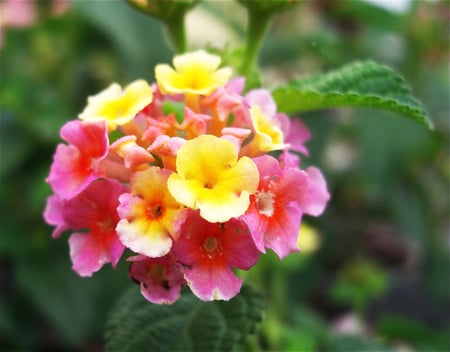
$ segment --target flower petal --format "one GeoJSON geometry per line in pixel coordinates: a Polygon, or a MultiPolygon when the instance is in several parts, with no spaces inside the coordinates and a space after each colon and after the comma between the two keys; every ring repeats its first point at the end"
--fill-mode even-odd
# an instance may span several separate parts
{"type": "Polygon", "coordinates": [[[229,300],[239,293],[242,283],[242,279],[236,277],[230,268],[215,268],[214,270],[210,267],[200,267],[202,266],[189,269],[185,269],[185,278],[193,293],[203,301],[222,300],[229,300]]]}

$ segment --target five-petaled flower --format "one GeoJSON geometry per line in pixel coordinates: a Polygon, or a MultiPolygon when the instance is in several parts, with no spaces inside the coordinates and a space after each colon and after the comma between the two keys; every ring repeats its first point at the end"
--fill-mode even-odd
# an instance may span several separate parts
{"type": "Polygon", "coordinates": [[[168,94],[174,94],[185,93],[201,95],[209,95],[217,88],[224,85],[231,76],[232,72],[229,67],[219,68],[221,62],[220,57],[208,53],[202,50],[198,51],[177,56],[173,59],[173,63],[175,70],[166,64],[160,64],[156,66],[155,71],[156,80],[162,92],[168,94]]]}
{"type": "Polygon", "coordinates": [[[192,291],[200,298],[207,301],[215,299],[229,300],[239,292],[243,279],[237,278],[231,269],[236,268],[246,270],[255,265],[259,257],[259,252],[255,246],[246,225],[238,219],[232,219],[224,223],[212,223],[205,220],[196,212],[192,212],[187,219],[183,227],[182,236],[174,243],[173,252],[180,262],[186,266],[184,272],[185,278],[192,291]]]}
{"type": "Polygon", "coordinates": [[[103,120],[107,122],[109,132],[120,126],[127,124],[143,109],[152,102],[152,89],[145,80],[138,80],[131,83],[123,89],[119,84],[114,83],[104,90],[97,94],[88,98],[88,103],[84,110],[79,116],[80,119],[86,121],[96,121],[103,120]]]}
{"type": "Polygon", "coordinates": [[[160,257],[168,253],[172,245],[172,238],[176,239],[179,235],[179,228],[184,220],[186,211],[171,195],[167,189],[167,179],[170,174],[169,170],[156,167],[150,167],[149,169],[134,173],[131,178],[131,193],[124,193],[119,197],[120,205],[118,208],[118,212],[121,218],[117,226],[117,231],[120,239],[126,246],[135,252],[151,257],[160,257]]]}
{"type": "Polygon", "coordinates": [[[244,156],[238,159],[238,154],[235,146],[232,142],[209,135],[202,135],[194,139],[186,142],[178,151],[176,163],[177,173],[173,173],[168,180],[168,187],[170,192],[177,201],[192,209],[200,209],[200,215],[205,219],[211,222],[224,222],[234,217],[238,217],[244,214],[249,204],[249,197],[256,189],[259,179],[258,171],[254,162],[249,158],[244,156]]]}

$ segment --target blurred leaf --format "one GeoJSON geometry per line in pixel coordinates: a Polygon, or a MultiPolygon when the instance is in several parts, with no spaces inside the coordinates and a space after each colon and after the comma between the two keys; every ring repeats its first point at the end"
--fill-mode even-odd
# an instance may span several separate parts
{"type": "Polygon", "coordinates": [[[161,24],[156,20],[137,12],[123,1],[73,1],[74,9],[91,22],[95,26],[106,34],[114,44],[120,54],[125,60],[126,70],[128,75],[127,79],[142,77],[149,80],[153,79],[153,66],[156,62],[163,61],[167,61],[170,57],[170,51],[168,47],[164,42],[161,24]]]}
{"type": "Polygon", "coordinates": [[[293,80],[286,85],[278,87],[272,92],[279,110],[288,113],[340,107],[363,107],[377,109],[401,114],[431,129],[432,123],[422,104],[412,96],[411,91],[402,78],[387,67],[370,61],[352,63],[341,68],[327,73],[293,80]]]}
{"type": "Polygon", "coordinates": [[[346,265],[338,275],[335,285],[332,288],[330,293],[332,298],[337,302],[352,304],[355,309],[360,312],[364,307],[369,299],[381,295],[386,289],[388,282],[388,278],[387,274],[372,263],[365,260],[357,260],[346,265]]]}
{"type": "Polygon", "coordinates": [[[50,247],[45,254],[30,256],[25,260],[19,262],[17,269],[18,284],[39,310],[64,339],[66,344],[76,346],[94,336],[98,335],[110,308],[124,284],[128,284],[126,270],[112,270],[108,265],[96,274],[94,278],[81,278],[74,272],[70,270],[70,261],[64,241],[56,241],[51,243],[50,247]]]}
{"type": "Polygon", "coordinates": [[[450,348],[450,341],[448,337],[448,328],[437,329],[425,326],[424,324],[406,317],[388,315],[382,317],[380,321],[377,325],[377,330],[381,336],[397,341],[401,340],[411,344],[417,349],[425,351],[448,351],[450,348]]]}
{"type": "Polygon", "coordinates": [[[392,350],[377,341],[365,339],[363,337],[354,335],[342,335],[338,336],[332,336],[327,342],[326,347],[321,351],[326,352],[381,352],[379,351],[387,352],[392,350]]]}
{"type": "Polygon", "coordinates": [[[154,352],[161,351],[231,351],[239,343],[244,342],[255,329],[257,324],[262,318],[262,310],[265,304],[262,296],[253,289],[244,285],[241,292],[229,302],[218,301],[210,302],[203,302],[193,295],[185,293],[173,306],[151,304],[142,297],[137,287],[128,290],[118,302],[110,317],[105,334],[107,351],[139,351],[150,350],[154,352]]]}
{"type": "Polygon", "coordinates": [[[33,146],[29,142],[29,137],[22,128],[21,129],[16,119],[11,115],[1,110],[0,117],[0,177],[4,177],[19,166],[27,156],[33,146]]]}
{"type": "Polygon", "coordinates": [[[342,2],[336,2],[336,4],[330,11],[334,16],[342,21],[356,20],[370,28],[376,28],[384,30],[399,31],[404,30],[405,18],[404,14],[398,13],[384,8],[378,5],[365,1],[348,1],[342,2]]]}
{"type": "Polygon", "coordinates": [[[288,351],[314,351],[318,350],[318,346],[326,339],[329,328],[324,320],[313,311],[304,306],[292,310],[291,314],[293,321],[284,330],[284,337],[283,350],[288,351]]]}

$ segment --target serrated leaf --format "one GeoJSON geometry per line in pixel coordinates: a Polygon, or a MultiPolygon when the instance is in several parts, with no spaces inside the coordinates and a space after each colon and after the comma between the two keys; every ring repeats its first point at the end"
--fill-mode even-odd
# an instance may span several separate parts
{"type": "Polygon", "coordinates": [[[263,297],[256,291],[250,287],[244,285],[239,295],[227,302],[222,301],[206,302],[201,301],[190,293],[185,292],[174,305],[154,305],[145,300],[136,287],[130,288],[118,302],[116,308],[112,313],[108,322],[105,335],[106,341],[106,351],[187,351],[197,352],[206,351],[230,351],[239,343],[243,343],[255,329],[258,323],[262,318],[262,312],[265,305],[263,297]]]}
{"type": "Polygon", "coordinates": [[[353,63],[331,72],[293,80],[286,85],[274,89],[273,95],[279,110],[288,113],[295,113],[329,108],[348,107],[354,107],[371,108],[396,113],[407,117],[431,129],[433,125],[426,111],[421,102],[414,98],[404,79],[389,68],[371,61],[353,63]]]}

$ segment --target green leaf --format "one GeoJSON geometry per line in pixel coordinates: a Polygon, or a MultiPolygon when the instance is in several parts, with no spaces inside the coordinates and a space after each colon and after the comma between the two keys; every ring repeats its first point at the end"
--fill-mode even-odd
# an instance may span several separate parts
{"type": "Polygon", "coordinates": [[[341,68],[327,73],[293,80],[286,85],[274,89],[273,94],[279,110],[288,113],[295,113],[329,108],[352,107],[371,108],[396,113],[407,117],[431,129],[433,125],[421,102],[414,98],[409,88],[403,79],[389,68],[371,61],[352,63],[341,68]]]}
{"type": "Polygon", "coordinates": [[[381,352],[379,351],[387,352],[393,350],[381,343],[377,340],[373,339],[366,339],[361,336],[353,335],[346,335],[334,336],[333,334],[327,342],[325,348],[321,350],[325,352],[362,352],[360,351],[369,352],[381,352]]]}
{"type": "Polygon", "coordinates": [[[177,302],[171,306],[151,304],[142,297],[136,286],[128,290],[118,302],[116,308],[112,313],[108,322],[105,335],[107,351],[187,351],[230,351],[239,343],[244,342],[255,329],[258,323],[262,318],[262,311],[265,305],[263,297],[251,287],[243,286],[241,293],[228,302],[219,301],[203,302],[191,294],[185,292],[177,302]]]}

